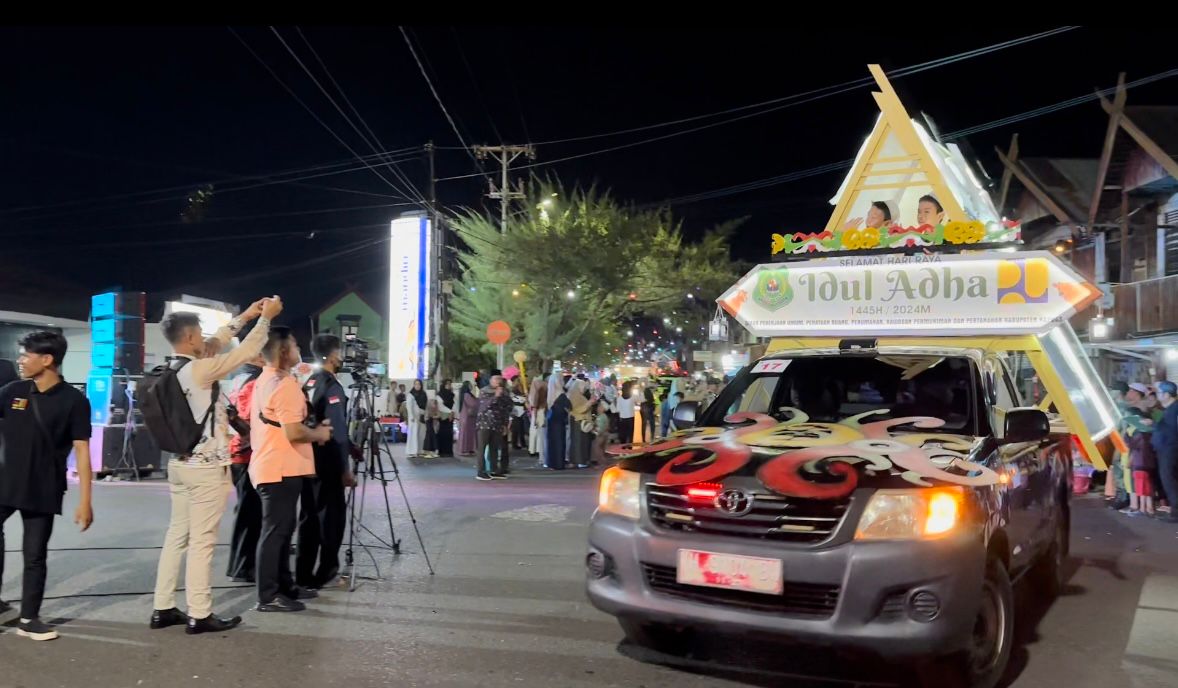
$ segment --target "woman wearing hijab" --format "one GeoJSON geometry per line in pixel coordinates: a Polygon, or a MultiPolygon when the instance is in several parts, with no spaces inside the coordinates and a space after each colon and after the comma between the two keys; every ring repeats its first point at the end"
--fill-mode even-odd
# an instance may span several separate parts
{"type": "Polygon", "coordinates": [[[569,412],[571,408],[571,403],[568,396],[563,390],[561,377],[554,374],[550,380],[548,390],[549,406],[547,416],[545,465],[552,470],[564,470],[566,461],[566,433],[569,422],[569,412]]]}
{"type": "Polygon", "coordinates": [[[587,382],[578,378],[571,382],[567,396],[570,402],[569,451],[569,463],[573,464],[578,468],[585,468],[589,465],[592,437],[592,406],[586,394],[588,386],[587,382]]]}
{"type": "Polygon", "coordinates": [[[423,450],[423,445],[428,398],[422,380],[418,379],[414,381],[412,388],[408,394],[406,402],[407,410],[406,415],[407,433],[406,457],[411,458],[420,456],[423,450]]]}
{"type": "Polygon", "coordinates": [[[595,433],[592,446],[591,465],[598,466],[606,461],[605,449],[609,441],[609,426],[610,422],[609,413],[610,403],[602,397],[597,403],[597,413],[594,419],[595,433]]]}
{"type": "Polygon", "coordinates": [[[455,408],[455,395],[452,389],[452,380],[446,379],[442,383],[436,399],[438,405],[439,417],[437,429],[437,450],[440,457],[453,457],[454,418],[455,408]]]}
{"type": "Polygon", "coordinates": [[[533,457],[540,457],[544,452],[544,446],[546,442],[546,417],[548,404],[547,399],[547,376],[533,380],[528,397],[528,406],[531,412],[531,431],[529,435],[529,454],[533,457]]]}
{"type": "Polygon", "coordinates": [[[479,403],[470,381],[463,381],[459,395],[459,453],[464,456],[474,456],[477,448],[477,432],[476,425],[479,403]]]}
{"type": "Polygon", "coordinates": [[[440,413],[438,407],[438,401],[435,396],[434,398],[428,398],[426,414],[424,438],[422,447],[424,456],[428,458],[434,458],[438,456],[437,441],[437,428],[440,417],[440,413]]]}

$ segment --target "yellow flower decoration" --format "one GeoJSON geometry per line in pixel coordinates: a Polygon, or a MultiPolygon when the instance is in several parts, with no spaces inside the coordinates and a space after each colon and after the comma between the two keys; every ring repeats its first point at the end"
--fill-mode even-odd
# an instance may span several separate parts
{"type": "Polygon", "coordinates": [[[848,250],[855,250],[863,248],[864,232],[857,229],[847,229],[842,234],[842,248],[848,250]]]}
{"type": "Polygon", "coordinates": [[[975,220],[976,221],[953,221],[946,224],[944,230],[944,237],[946,241],[952,244],[969,244],[978,243],[985,235],[985,227],[983,223],[975,220]]]}
{"type": "Polygon", "coordinates": [[[862,229],[851,229],[843,231],[841,239],[842,248],[846,250],[854,250],[875,248],[880,245],[880,234],[878,229],[872,228],[866,228],[862,229]]]}

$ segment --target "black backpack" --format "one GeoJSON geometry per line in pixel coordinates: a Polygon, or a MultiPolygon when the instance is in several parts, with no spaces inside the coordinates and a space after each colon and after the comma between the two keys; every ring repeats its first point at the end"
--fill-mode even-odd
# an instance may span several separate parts
{"type": "Polygon", "coordinates": [[[161,450],[184,456],[189,456],[204,434],[204,428],[214,415],[215,406],[219,393],[219,383],[213,382],[210,407],[199,422],[194,418],[186,395],[178,379],[179,372],[191,359],[181,357],[153,369],[145,374],[138,388],[138,404],[147,428],[161,450]]]}

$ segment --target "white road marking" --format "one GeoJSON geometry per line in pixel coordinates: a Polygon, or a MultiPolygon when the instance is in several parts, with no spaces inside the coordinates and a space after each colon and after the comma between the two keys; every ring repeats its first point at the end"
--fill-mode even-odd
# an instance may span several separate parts
{"type": "Polygon", "coordinates": [[[567,520],[574,507],[552,504],[542,504],[504,511],[492,514],[491,518],[529,522],[540,522],[559,523],[567,520]]]}

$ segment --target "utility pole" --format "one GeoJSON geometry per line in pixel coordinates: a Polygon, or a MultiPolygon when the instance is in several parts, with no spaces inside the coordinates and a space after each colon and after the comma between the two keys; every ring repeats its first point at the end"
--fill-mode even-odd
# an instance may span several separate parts
{"type": "Polygon", "coordinates": [[[488,197],[499,200],[501,205],[501,232],[505,231],[507,222],[509,202],[513,200],[519,200],[526,197],[521,186],[512,187],[509,178],[510,165],[521,155],[525,155],[532,161],[536,157],[534,147],[530,145],[510,145],[505,144],[496,146],[475,146],[474,151],[478,159],[494,158],[501,166],[501,179],[498,189],[492,180],[488,197]]]}
{"type": "Polygon", "coordinates": [[[446,372],[445,361],[449,345],[448,328],[445,323],[447,315],[447,302],[445,288],[447,284],[444,229],[442,225],[442,219],[437,207],[435,155],[436,149],[431,140],[424,147],[428,163],[428,210],[432,227],[431,238],[433,263],[431,272],[433,276],[431,288],[433,302],[430,306],[433,316],[433,330],[431,339],[435,343],[434,370],[426,372],[440,383],[446,372]]]}

